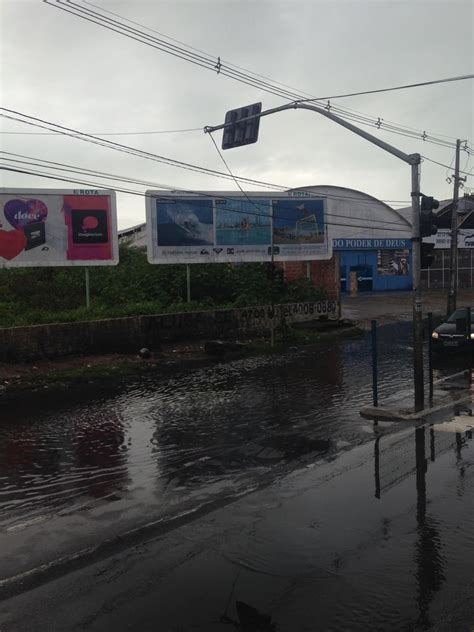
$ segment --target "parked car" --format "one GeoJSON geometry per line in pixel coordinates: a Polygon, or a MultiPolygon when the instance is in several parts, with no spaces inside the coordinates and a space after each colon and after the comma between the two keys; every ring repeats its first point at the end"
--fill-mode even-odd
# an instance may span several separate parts
{"type": "Polygon", "coordinates": [[[470,332],[468,332],[467,319],[468,317],[467,308],[459,308],[452,313],[447,320],[435,329],[432,333],[433,350],[438,351],[459,350],[468,350],[469,344],[474,351],[474,309],[471,307],[471,321],[470,332]]]}

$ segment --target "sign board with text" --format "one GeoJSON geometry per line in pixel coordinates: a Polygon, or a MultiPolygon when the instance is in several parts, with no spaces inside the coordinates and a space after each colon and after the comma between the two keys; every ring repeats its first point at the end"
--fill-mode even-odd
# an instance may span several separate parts
{"type": "MultiPolygon", "coordinates": [[[[451,229],[439,229],[435,235],[423,238],[423,243],[435,243],[435,249],[447,249],[451,247],[451,229]]],[[[458,248],[474,249],[474,229],[458,229],[458,248]]]]}
{"type": "Polygon", "coordinates": [[[335,238],[333,241],[333,246],[334,250],[368,250],[391,249],[411,249],[411,239],[405,238],[358,238],[335,238]]]}
{"type": "Polygon", "coordinates": [[[317,260],[330,259],[332,255],[332,243],[328,236],[326,199],[312,195],[301,197],[292,192],[276,193],[250,192],[246,194],[231,192],[164,193],[160,191],[147,191],[147,219],[148,261],[156,264],[227,262],[248,262],[271,261],[273,248],[274,261],[317,260]]]}
{"type": "Polygon", "coordinates": [[[23,267],[105,265],[114,265],[118,263],[118,247],[115,191],[80,189],[75,190],[29,189],[0,189],[0,267],[23,267]]]}

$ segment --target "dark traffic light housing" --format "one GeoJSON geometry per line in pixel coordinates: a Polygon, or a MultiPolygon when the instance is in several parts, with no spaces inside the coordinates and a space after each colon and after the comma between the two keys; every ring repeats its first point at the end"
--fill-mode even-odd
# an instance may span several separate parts
{"type": "Polygon", "coordinates": [[[434,259],[434,255],[433,251],[436,244],[428,243],[421,243],[421,255],[420,268],[425,269],[429,268],[433,263],[434,259]]]}
{"type": "Polygon", "coordinates": [[[250,144],[257,142],[259,129],[260,119],[259,115],[255,118],[245,121],[241,120],[260,114],[262,109],[262,102],[254,104],[229,111],[226,113],[222,144],[222,149],[227,149],[250,144]]]}
{"type": "Polygon", "coordinates": [[[430,196],[421,195],[420,220],[420,233],[422,238],[436,234],[438,229],[437,218],[433,211],[439,207],[439,201],[430,196]]]}

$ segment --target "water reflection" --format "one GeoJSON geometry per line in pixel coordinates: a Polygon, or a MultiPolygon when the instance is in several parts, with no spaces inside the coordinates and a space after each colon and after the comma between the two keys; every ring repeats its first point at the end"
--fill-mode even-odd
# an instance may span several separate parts
{"type": "Polygon", "coordinates": [[[126,466],[127,450],[124,443],[125,433],[120,416],[113,410],[108,409],[105,416],[102,411],[98,414],[91,411],[80,421],[79,428],[75,435],[76,443],[74,451],[75,468],[85,474],[81,478],[79,486],[82,492],[94,498],[102,498],[121,490],[128,479],[128,475],[126,466]]]}
{"type": "Polygon", "coordinates": [[[34,423],[12,421],[3,423],[0,432],[0,522],[6,525],[30,514],[44,513],[73,505],[81,498],[106,499],[121,489],[127,480],[127,454],[124,448],[124,431],[120,415],[113,409],[106,407],[99,409],[87,405],[75,418],[60,417],[54,419],[52,423],[41,419],[34,423]]]}
{"type": "Polygon", "coordinates": [[[436,520],[427,513],[426,482],[426,474],[428,466],[428,462],[425,456],[425,427],[415,429],[416,473],[417,507],[416,511],[417,529],[417,538],[415,544],[415,557],[416,569],[415,574],[417,585],[417,601],[419,613],[417,624],[420,630],[429,630],[432,624],[429,615],[429,607],[436,592],[440,590],[442,584],[445,580],[444,566],[446,561],[441,553],[442,547],[439,532],[439,526],[436,520]]]}
{"type": "Polygon", "coordinates": [[[416,485],[416,537],[414,543],[414,575],[416,583],[416,599],[418,614],[416,624],[416,630],[428,630],[432,628],[433,622],[430,612],[430,605],[446,580],[446,568],[447,560],[441,535],[443,528],[441,523],[428,511],[429,503],[427,496],[427,475],[429,466],[436,468],[436,462],[442,455],[455,454],[455,462],[458,473],[458,483],[456,487],[456,495],[461,498],[464,493],[465,470],[462,450],[468,447],[468,442],[472,437],[472,431],[468,430],[464,433],[450,431],[448,427],[436,432],[436,426],[422,426],[395,436],[379,435],[374,442],[374,478],[375,498],[380,499],[393,488],[414,477],[416,485]],[[416,452],[413,457],[413,438],[416,452]]]}

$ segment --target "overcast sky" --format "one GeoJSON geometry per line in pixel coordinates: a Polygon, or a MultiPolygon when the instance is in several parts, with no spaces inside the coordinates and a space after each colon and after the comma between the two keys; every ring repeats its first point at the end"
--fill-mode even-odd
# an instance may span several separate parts
{"type": "MultiPolygon", "coordinates": [[[[105,2],[98,0],[94,3],[225,60],[315,96],[375,89],[472,73],[474,54],[472,1],[332,1],[222,0],[105,2]]],[[[90,133],[161,131],[194,128],[220,124],[227,110],[262,100],[264,109],[283,104],[282,99],[186,62],[61,11],[39,0],[0,0],[2,53],[1,84],[2,106],[90,133]]],[[[406,164],[315,113],[293,110],[261,119],[259,143],[223,152],[230,167],[235,174],[291,187],[327,184],[357,189],[384,200],[410,201],[410,169],[406,164]]],[[[146,180],[171,187],[198,190],[237,190],[234,183],[153,162],[61,136],[5,134],[40,130],[9,121],[2,121],[2,150],[146,180]]],[[[438,136],[474,140],[473,80],[338,100],[337,105],[438,136]]],[[[112,137],[108,139],[161,155],[225,172],[225,168],[209,137],[200,131],[112,137]]],[[[418,152],[441,163],[452,164],[455,150],[373,129],[374,133],[408,153],[418,152]]],[[[452,197],[452,185],[446,183],[447,169],[425,161],[422,165],[422,191],[441,199],[452,197]]],[[[120,229],[145,220],[144,198],[118,193],[118,217],[120,229]]],[[[40,177],[2,172],[2,186],[37,188],[78,188],[40,177]]],[[[474,165],[463,152],[460,165],[469,171],[474,165]]],[[[122,185],[143,192],[146,187],[122,185]]],[[[220,147],[222,131],[214,135],[220,147]]],[[[89,178],[91,182],[108,182],[102,178],[89,178]]]]}

